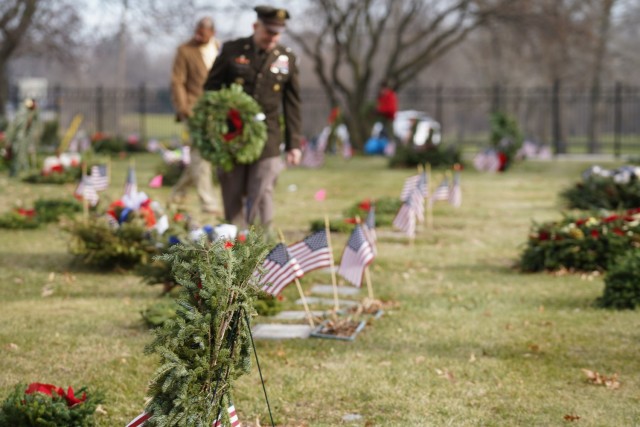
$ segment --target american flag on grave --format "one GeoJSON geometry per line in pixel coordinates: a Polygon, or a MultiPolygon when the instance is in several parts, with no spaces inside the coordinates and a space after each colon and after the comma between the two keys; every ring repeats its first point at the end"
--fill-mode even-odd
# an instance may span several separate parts
{"type": "Polygon", "coordinates": [[[145,425],[146,421],[151,417],[151,413],[144,412],[143,413],[139,415],[130,422],[126,427],[140,427],[145,425]]]}
{"type": "MultiPolygon", "coordinates": [[[[227,410],[229,417],[230,423],[230,427],[240,427],[241,425],[234,406],[232,402],[227,409],[227,410]]],[[[219,418],[218,416],[218,420],[217,420],[213,423],[212,427],[221,427],[223,426],[222,422],[219,418]]]]}
{"type": "Polygon", "coordinates": [[[83,176],[80,182],[74,191],[74,195],[77,199],[81,200],[85,200],[92,206],[96,206],[99,200],[99,196],[92,183],[88,176],[83,176]]]}
{"type": "Polygon", "coordinates": [[[109,185],[109,181],[108,170],[106,165],[93,165],[91,169],[89,178],[92,183],[95,190],[98,191],[103,191],[107,189],[109,185]]]}
{"type": "Polygon", "coordinates": [[[422,172],[422,173],[412,176],[406,179],[401,192],[400,197],[401,201],[405,201],[411,196],[411,192],[416,188],[419,189],[424,198],[429,197],[428,180],[426,172],[422,172]]]}
{"type": "Polygon", "coordinates": [[[125,184],[124,191],[124,195],[132,195],[137,194],[137,183],[135,170],[133,166],[129,166],[125,184]]]}
{"type": "Polygon", "coordinates": [[[424,216],[424,200],[418,188],[415,188],[408,200],[403,203],[393,221],[393,226],[402,231],[409,237],[415,237],[416,231],[416,222],[417,220],[421,221],[424,216]]]}
{"type": "MultiPolygon", "coordinates": [[[[152,414],[144,412],[130,422],[126,427],[143,427],[148,419],[151,418],[152,414]]],[[[227,410],[229,417],[230,423],[230,427],[240,427],[241,425],[234,406],[232,402],[227,410]]],[[[219,416],[218,419],[212,425],[212,427],[222,427],[222,423],[219,416]]]]}
{"type": "Polygon", "coordinates": [[[362,275],[366,266],[372,262],[375,256],[371,246],[365,237],[360,224],[356,224],[356,226],[352,232],[343,253],[340,266],[338,272],[343,278],[355,286],[360,288],[362,281],[362,275]]]}
{"type": "Polygon", "coordinates": [[[455,171],[453,178],[453,184],[450,192],[449,199],[450,204],[455,207],[460,207],[462,202],[462,194],[461,189],[459,172],[455,171]]]}
{"type": "MultiPolygon", "coordinates": [[[[304,272],[295,258],[290,256],[286,246],[281,242],[269,252],[262,265],[265,272],[258,282],[258,286],[262,286],[262,290],[274,296],[279,295],[285,287],[295,279],[303,276],[304,272]]],[[[260,274],[256,271],[255,276],[260,274]]]]}
{"type": "Polygon", "coordinates": [[[320,230],[308,236],[301,241],[293,244],[288,247],[289,254],[296,259],[301,268],[305,274],[313,270],[325,267],[330,267],[332,263],[332,254],[329,249],[327,237],[325,230],[320,230]]]}
{"type": "Polygon", "coordinates": [[[376,248],[375,244],[377,240],[376,229],[375,208],[375,204],[371,203],[367,216],[364,222],[363,232],[364,232],[366,238],[371,245],[373,250],[375,255],[376,251],[376,248]]]}
{"type": "Polygon", "coordinates": [[[449,200],[450,192],[448,180],[446,177],[434,191],[430,199],[431,202],[440,201],[444,201],[449,200]]]}

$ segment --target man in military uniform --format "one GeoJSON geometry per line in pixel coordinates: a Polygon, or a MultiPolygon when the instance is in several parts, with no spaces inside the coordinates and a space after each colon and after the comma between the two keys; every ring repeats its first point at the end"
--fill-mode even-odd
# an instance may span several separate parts
{"type": "Polygon", "coordinates": [[[289,49],[278,44],[289,14],[286,10],[265,6],[257,6],[255,10],[258,18],[253,27],[254,35],[225,43],[209,74],[204,86],[204,90],[217,90],[235,83],[242,85],[245,91],[257,101],[266,117],[267,140],[260,159],[252,164],[237,164],[230,172],[218,171],[221,186],[226,221],[238,224],[254,224],[259,215],[261,225],[268,229],[273,219],[273,195],[275,183],[284,166],[280,157],[280,145],[284,140],[287,163],[294,165],[299,164],[301,158],[300,143],[301,114],[297,64],[295,55],[289,49]],[[281,130],[279,119],[281,112],[284,118],[284,136],[281,130]]]}

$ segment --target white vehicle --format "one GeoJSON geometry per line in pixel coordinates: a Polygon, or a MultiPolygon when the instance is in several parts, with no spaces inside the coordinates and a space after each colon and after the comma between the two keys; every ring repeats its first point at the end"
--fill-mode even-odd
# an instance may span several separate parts
{"type": "Polygon", "coordinates": [[[396,137],[402,141],[407,141],[410,137],[412,129],[415,123],[415,131],[412,143],[417,146],[421,146],[427,143],[430,134],[432,134],[430,142],[437,146],[441,141],[441,128],[440,124],[424,112],[413,110],[397,111],[393,124],[393,130],[396,137]]]}

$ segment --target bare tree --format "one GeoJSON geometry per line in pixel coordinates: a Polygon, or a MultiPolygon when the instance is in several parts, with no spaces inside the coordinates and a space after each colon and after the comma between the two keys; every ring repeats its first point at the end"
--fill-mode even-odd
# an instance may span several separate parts
{"type": "Polygon", "coordinates": [[[58,58],[73,59],[74,48],[77,44],[73,36],[80,28],[80,20],[76,10],[72,4],[65,0],[6,0],[0,3],[0,115],[4,115],[4,110],[8,94],[8,65],[11,59],[27,54],[58,58]]]}
{"type": "Polygon", "coordinates": [[[314,62],[314,70],[332,105],[340,106],[345,113],[345,119],[355,148],[361,148],[369,132],[371,120],[365,107],[368,100],[379,80],[385,79],[393,82],[394,89],[399,90],[412,81],[431,64],[463,40],[472,31],[503,7],[517,1],[511,0],[474,1],[470,0],[441,1],[405,0],[318,0],[298,23],[300,27],[292,28],[287,32],[302,48],[305,55],[314,62]]]}
{"type": "Polygon", "coordinates": [[[607,46],[610,40],[611,16],[616,0],[603,0],[600,2],[596,2],[599,9],[595,20],[598,24],[598,28],[595,34],[595,46],[593,52],[593,62],[591,74],[591,82],[589,108],[588,137],[588,151],[593,154],[599,152],[598,133],[598,128],[600,115],[598,113],[600,108],[602,76],[604,68],[604,62],[607,51],[607,46]]]}

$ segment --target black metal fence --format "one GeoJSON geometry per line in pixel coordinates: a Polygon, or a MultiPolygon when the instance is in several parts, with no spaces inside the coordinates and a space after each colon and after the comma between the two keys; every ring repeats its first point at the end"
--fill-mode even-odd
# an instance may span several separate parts
{"type": "MultiPolygon", "coordinates": [[[[516,117],[527,140],[550,145],[555,152],[586,153],[589,140],[589,124],[591,120],[590,93],[587,89],[571,88],[557,83],[551,87],[521,88],[496,86],[483,88],[434,86],[409,88],[398,95],[401,110],[413,109],[426,112],[441,123],[444,143],[455,143],[467,148],[479,148],[488,145],[490,112],[500,110],[516,117]]],[[[88,133],[103,132],[122,135],[138,134],[143,140],[154,138],[161,140],[179,138],[183,129],[175,123],[169,89],[140,87],[120,89],[98,87],[94,88],[76,88],[53,86],[40,100],[41,109],[50,112],[64,130],[76,115],[81,114],[83,118],[81,129],[88,133]]],[[[597,125],[596,141],[599,152],[611,154],[640,155],[640,88],[619,84],[602,89],[595,116],[597,125]]],[[[302,89],[304,133],[308,138],[318,134],[326,123],[330,109],[324,91],[316,89],[302,89]]],[[[10,92],[10,104],[17,105],[20,95],[14,86],[10,92]]]]}

